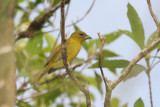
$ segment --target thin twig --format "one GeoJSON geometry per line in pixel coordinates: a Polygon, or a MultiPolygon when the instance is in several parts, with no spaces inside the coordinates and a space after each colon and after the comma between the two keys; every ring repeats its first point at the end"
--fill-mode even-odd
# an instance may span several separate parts
{"type": "Polygon", "coordinates": [[[23,91],[24,87],[26,87],[29,82],[29,81],[25,82],[24,82],[18,90],[17,88],[17,93],[24,91],[24,89],[23,91]]]}
{"type": "Polygon", "coordinates": [[[160,61],[158,61],[150,67],[152,68],[150,69],[153,69],[156,65],[160,63],[160,61]]]}
{"type": "MultiPolygon", "coordinates": [[[[93,0],[93,1],[90,7],[84,15],[84,16],[81,17],[81,18],[74,22],[70,24],[65,26],[65,28],[70,27],[80,22],[84,19],[85,19],[88,14],[89,14],[93,7],[95,2],[95,0],[93,0]]],[[[60,30],[60,28],[56,28],[56,29],[48,31],[45,33],[52,32],[60,30]]]]}
{"type": "Polygon", "coordinates": [[[151,80],[150,74],[149,72],[148,77],[149,88],[150,94],[150,99],[151,107],[153,107],[153,102],[152,93],[151,80]]]}
{"type": "Polygon", "coordinates": [[[153,103],[152,94],[151,82],[150,71],[151,73],[151,68],[149,60],[149,58],[145,58],[147,65],[147,71],[148,81],[150,94],[150,99],[151,107],[153,107],[153,103]]]}
{"type": "Polygon", "coordinates": [[[67,40],[65,34],[65,27],[64,12],[64,8],[65,0],[62,0],[61,9],[61,13],[60,28],[62,40],[61,43],[62,41],[62,46],[61,44],[62,48],[61,46],[62,57],[64,65],[65,68],[71,78],[81,91],[85,94],[86,98],[87,107],[91,107],[91,101],[89,92],[88,87],[88,85],[83,85],[85,86],[81,85],[81,84],[78,80],[72,73],[72,67],[71,69],[70,65],[67,60],[67,46],[66,44],[67,40]]]}
{"type": "Polygon", "coordinates": [[[153,58],[153,60],[151,64],[151,68],[152,67],[156,58],[159,51],[158,48],[156,52],[156,53],[153,58]]]}
{"type": "Polygon", "coordinates": [[[152,9],[152,6],[150,0],[147,0],[148,7],[151,15],[157,27],[158,29],[159,27],[159,23],[152,9]]]}
{"type": "Polygon", "coordinates": [[[155,36],[155,40],[158,39],[159,33],[158,33],[160,29],[160,24],[154,13],[152,9],[152,6],[150,0],[147,0],[148,7],[151,15],[157,27],[156,34],[158,36],[155,36]]]}
{"type": "Polygon", "coordinates": [[[102,42],[99,54],[99,66],[101,73],[101,74],[103,78],[104,84],[105,82],[105,86],[107,89],[108,85],[107,87],[108,80],[106,76],[106,79],[103,72],[101,61],[101,58],[103,50],[103,49],[105,42],[105,38],[100,35],[102,34],[98,33],[97,33],[99,37],[99,38],[101,41],[102,42]]]}

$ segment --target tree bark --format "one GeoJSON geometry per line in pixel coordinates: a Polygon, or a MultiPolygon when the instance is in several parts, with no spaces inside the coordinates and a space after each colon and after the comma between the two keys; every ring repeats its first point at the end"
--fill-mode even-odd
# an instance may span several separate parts
{"type": "Polygon", "coordinates": [[[14,30],[13,17],[15,4],[16,0],[0,0],[0,8],[1,6],[0,13],[0,107],[14,107],[15,105],[16,94],[15,75],[16,70],[15,67],[15,63],[14,46],[14,38],[13,34],[14,30]]]}

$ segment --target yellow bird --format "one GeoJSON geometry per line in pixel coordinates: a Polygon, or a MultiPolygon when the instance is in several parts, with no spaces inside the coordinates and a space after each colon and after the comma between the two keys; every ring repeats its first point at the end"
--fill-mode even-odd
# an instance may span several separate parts
{"type": "MultiPolygon", "coordinates": [[[[72,33],[69,39],[67,39],[67,49],[68,61],[70,64],[73,60],[78,54],[80,50],[81,46],[84,41],[88,39],[93,39],[84,32],[82,31],[77,31],[73,33],[72,33]]],[[[65,68],[64,67],[64,66],[61,53],[61,43],[57,48],[52,51],[43,70],[36,75],[36,78],[34,83],[39,81],[43,76],[45,74],[48,72],[49,74],[59,69],[65,68]]]]}

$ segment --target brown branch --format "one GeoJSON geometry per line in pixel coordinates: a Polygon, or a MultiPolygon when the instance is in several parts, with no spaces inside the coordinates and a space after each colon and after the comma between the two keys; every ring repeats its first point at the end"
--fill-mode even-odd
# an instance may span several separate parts
{"type": "Polygon", "coordinates": [[[102,42],[99,54],[99,66],[103,80],[105,84],[106,89],[108,86],[107,85],[108,81],[107,77],[105,78],[103,71],[101,62],[101,58],[103,50],[103,49],[105,42],[105,38],[100,35],[102,34],[98,33],[97,33],[99,37],[99,38],[101,41],[102,42]]]}
{"type": "Polygon", "coordinates": [[[147,0],[148,7],[151,15],[157,27],[156,35],[158,36],[155,36],[155,40],[158,39],[159,33],[158,33],[160,29],[160,23],[156,17],[152,9],[152,6],[150,0],[147,0]]]}
{"type": "Polygon", "coordinates": [[[110,107],[111,98],[112,90],[110,87],[110,86],[112,82],[107,79],[107,77],[105,78],[103,71],[101,62],[101,58],[103,50],[103,49],[105,42],[105,38],[100,35],[102,34],[98,33],[98,35],[102,43],[101,46],[99,54],[99,65],[100,69],[103,79],[103,80],[105,84],[106,89],[106,93],[105,98],[104,107],[110,107]]]}
{"type": "Polygon", "coordinates": [[[78,80],[72,73],[72,69],[69,64],[67,60],[67,47],[66,42],[67,42],[65,34],[65,27],[64,12],[64,6],[65,2],[66,1],[62,0],[61,9],[61,13],[60,28],[62,40],[61,43],[62,41],[62,46],[61,50],[62,54],[62,58],[63,60],[64,66],[67,72],[71,78],[80,90],[85,94],[86,98],[87,107],[91,107],[91,101],[89,92],[88,87],[88,85],[83,85],[85,86],[81,85],[81,84],[78,80]]]}
{"type": "Polygon", "coordinates": [[[155,46],[157,46],[160,42],[160,38],[159,38],[153,42],[152,43],[149,47],[144,49],[134,58],[133,59],[126,68],[124,72],[114,81],[113,81],[111,85],[111,89],[114,89],[118,83],[119,84],[128,74],[129,73],[130,73],[134,65],[140,60],[148,54],[151,50],[155,48],[155,46]]]}
{"type": "MultiPolygon", "coordinates": [[[[105,99],[104,106],[105,107],[110,107],[111,97],[112,93],[112,89],[107,88],[106,91],[105,99]]],[[[110,85],[111,82],[109,82],[109,85],[110,85]]],[[[107,86],[109,87],[111,86],[107,86]]]]}
{"type": "MultiPolygon", "coordinates": [[[[53,14],[60,6],[61,8],[61,2],[59,3],[52,8],[49,8],[47,12],[41,17],[39,19],[35,19],[34,22],[33,20],[27,29],[25,31],[19,32],[18,37],[15,39],[17,40],[21,38],[27,38],[25,37],[29,38],[33,38],[34,36],[35,31],[36,31],[40,30],[43,26],[43,25],[48,18],[52,16],[52,12],[53,14]]],[[[68,4],[70,1],[71,0],[65,0],[65,4],[68,4]]]]}
{"type": "Polygon", "coordinates": [[[25,87],[28,85],[29,81],[25,82],[24,82],[18,90],[17,88],[17,93],[24,91],[25,91],[24,88],[25,87]]]}
{"type": "Polygon", "coordinates": [[[149,87],[150,95],[150,99],[151,107],[153,107],[153,102],[152,93],[151,80],[150,74],[148,74],[148,79],[149,87]]]}
{"type": "Polygon", "coordinates": [[[159,29],[159,23],[152,9],[151,3],[150,0],[147,0],[148,7],[151,15],[158,29],[159,29]]]}
{"type": "Polygon", "coordinates": [[[151,69],[150,62],[149,64],[149,59],[147,58],[145,59],[147,64],[147,69],[148,67],[146,74],[147,72],[148,80],[149,87],[150,95],[150,99],[151,107],[153,107],[153,103],[152,94],[151,81],[150,73],[151,69]]]}

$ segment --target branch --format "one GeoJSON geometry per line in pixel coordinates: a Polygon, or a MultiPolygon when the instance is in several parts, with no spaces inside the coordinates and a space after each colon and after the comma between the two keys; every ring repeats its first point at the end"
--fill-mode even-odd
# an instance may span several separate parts
{"type": "Polygon", "coordinates": [[[112,90],[110,87],[110,86],[112,82],[107,79],[107,77],[105,78],[102,67],[101,62],[101,58],[103,50],[103,49],[105,42],[105,38],[100,35],[102,34],[98,33],[99,38],[100,38],[102,43],[101,46],[99,54],[99,65],[103,79],[103,80],[105,84],[106,89],[106,93],[105,98],[104,107],[110,107],[111,98],[112,90]]]}
{"type": "MultiPolygon", "coordinates": [[[[74,22],[71,24],[65,26],[65,28],[73,26],[73,25],[78,23],[82,21],[84,19],[85,19],[88,14],[89,14],[93,7],[95,2],[95,0],[93,0],[93,1],[90,7],[84,15],[85,16],[83,16],[78,20],[74,22]]],[[[60,28],[56,28],[56,29],[49,31],[46,32],[52,32],[60,30],[60,28]]]]}
{"type": "Polygon", "coordinates": [[[158,20],[155,15],[152,9],[151,3],[150,0],[147,0],[148,7],[151,15],[157,27],[156,35],[158,36],[155,36],[155,39],[158,39],[159,33],[158,33],[160,30],[160,22],[159,24],[158,20]]]}
{"type": "MultiPolygon", "coordinates": [[[[47,12],[41,17],[38,19],[34,19],[36,20],[32,21],[28,28],[24,31],[18,33],[18,37],[15,39],[17,40],[21,38],[27,38],[25,37],[29,38],[33,38],[34,36],[35,31],[36,31],[40,30],[43,26],[43,25],[47,19],[51,17],[52,16],[52,12],[53,14],[60,6],[61,8],[61,2],[59,3],[55,6],[53,7],[55,8],[49,8],[47,12]]],[[[68,4],[70,1],[71,0],[65,0],[65,4],[68,4]]]]}
{"type": "Polygon", "coordinates": [[[140,60],[148,54],[151,50],[155,48],[155,46],[159,44],[160,42],[160,38],[156,39],[158,40],[153,41],[151,45],[147,48],[144,49],[134,58],[133,59],[126,68],[124,72],[113,82],[112,81],[111,88],[112,89],[114,89],[118,83],[119,84],[128,74],[129,73],[130,73],[134,65],[140,60]]]}
{"type": "Polygon", "coordinates": [[[151,3],[150,0],[147,0],[148,7],[151,15],[158,29],[159,29],[159,23],[152,9],[151,3]]]}
{"type": "Polygon", "coordinates": [[[65,2],[66,1],[62,0],[61,9],[61,15],[60,26],[60,30],[62,39],[61,43],[62,41],[61,49],[63,62],[64,64],[64,66],[67,72],[70,76],[71,78],[80,90],[85,94],[86,98],[87,107],[91,107],[91,101],[89,92],[88,87],[88,85],[83,85],[85,86],[81,85],[81,84],[78,80],[72,73],[72,69],[69,64],[67,60],[67,46],[66,42],[67,42],[65,34],[65,27],[64,12],[64,6],[65,2]]]}
{"type": "Polygon", "coordinates": [[[102,67],[101,62],[101,58],[103,50],[103,49],[105,42],[105,38],[100,35],[102,34],[98,33],[97,33],[99,37],[99,38],[101,41],[102,42],[99,54],[99,65],[102,77],[103,77],[103,80],[105,84],[106,89],[108,87],[107,82],[108,84],[108,80],[107,77],[105,78],[102,67]]]}
{"type": "Polygon", "coordinates": [[[153,107],[153,104],[152,93],[151,80],[150,74],[151,68],[149,61],[149,59],[146,59],[147,65],[147,69],[148,67],[147,71],[148,81],[150,94],[150,99],[151,107],[153,107]]]}

